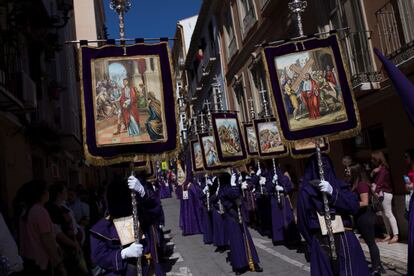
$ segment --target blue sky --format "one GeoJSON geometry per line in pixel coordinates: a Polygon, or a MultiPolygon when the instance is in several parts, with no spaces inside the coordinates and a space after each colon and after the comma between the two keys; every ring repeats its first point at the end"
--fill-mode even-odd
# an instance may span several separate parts
{"type": "MultiPolygon", "coordinates": [[[[125,29],[126,38],[142,38],[173,37],[176,29],[176,22],[181,19],[189,17],[198,14],[202,0],[131,0],[132,4],[132,7],[126,15],[125,29]]],[[[109,8],[109,0],[103,0],[104,1],[106,16],[106,23],[108,30],[109,38],[119,38],[118,15],[109,8]]]]}

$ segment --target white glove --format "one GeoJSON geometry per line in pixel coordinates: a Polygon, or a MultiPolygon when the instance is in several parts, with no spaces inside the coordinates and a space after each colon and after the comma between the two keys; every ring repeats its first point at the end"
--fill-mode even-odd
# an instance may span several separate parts
{"type": "Polygon", "coordinates": [[[128,247],[126,248],[121,250],[121,255],[122,259],[133,258],[137,258],[142,256],[143,250],[143,245],[138,243],[133,243],[128,247]]]}
{"type": "Polygon", "coordinates": [[[133,190],[140,194],[140,195],[142,198],[145,194],[145,190],[140,181],[134,176],[130,176],[128,179],[128,185],[129,189],[133,190]]]}
{"type": "Polygon", "coordinates": [[[246,181],[243,181],[241,185],[242,189],[247,189],[248,185],[246,181]]]}
{"type": "Polygon", "coordinates": [[[208,186],[212,186],[213,184],[212,180],[211,179],[207,179],[206,184],[208,186]]]}
{"type": "Polygon", "coordinates": [[[236,181],[237,177],[235,173],[234,172],[231,176],[231,181],[230,179],[231,182],[230,183],[232,187],[235,187],[236,185],[236,181]]]}
{"type": "Polygon", "coordinates": [[[278,179],[278,175],[276,174],[274,174],[273,179],[272,178],[273,183],[277,183],[278,179]]]}
{"type": "Polygon", "coordinates": [[[213,176],[212,179],[212,184],[214,182],[217,177],[218,176],[213,176]]]}
{"type": "Polygon", "coordinates": [[[256,171],[256,176],[260,176],[262,172],[261,169],[258,169],[257,173],[256,171]]]}
{"type": "Polygon", "coordinates": [[[277,187],[275,187],[277,191],[282,192],[284,191],[284,188],[282,186],[278,185],[275,186],[277,187]]]}
{"type": "Polygon", "coordinates": [[[333,187],[331,185],[328,181],[321,181],[319,185],[319,190],[322,192],[326,193],[330,195],[332,195],[333,191],[333,187]]]}
{"type": "Polygon", "coordinates": [[[210,188],[206,185],[203,190],[203,193],[206,194],[207,194],[207,193],[209,189],[210,188]]]}
{"type": "Polygon", "coordinates": [[[264,177],[260,177],[259,184],[261,185],[265,185],[266,183],[266,178],[264,177]]]}
{"type": "Polygon", "coordinates": [[[245,178],[246,180],[250,180],[251,178],[251,177],[247,175],[245,178]]]}

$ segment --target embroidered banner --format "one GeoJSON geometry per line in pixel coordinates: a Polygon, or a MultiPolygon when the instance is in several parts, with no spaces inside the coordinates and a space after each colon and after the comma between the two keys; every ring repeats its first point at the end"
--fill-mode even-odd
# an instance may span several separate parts
{"type": "Polygon", "coordinates": [[[125,54],[122,46],[109,45],[98,48],[82,46],[81,50],[82,78],[82,105],[84,150],[86,159],[96,165],[105,165],[114,163],[131,161],[133,155],[146,155],[153,157],[157,154],[167,153],[175,150],[177,146],[177,128],[175,96],[171,72],[171,65],[167,41],[157,44],[138,44],[125,47],[125,54]]]}
{"type": "Polygon", "coordinates": [[[236,113],[226,113],[212,113],[212,122],[215,144],[217,151],[218,158],[220,162],[233,162],[245,160],[247,156],[244,141],[236,113]]]}
{"type": "Polygon", "coordinates": [[[256,135],[258,142],[258,150],[260,157],[265,158],[278,158],[283,157],[288,155],[289,153],[288,147],[285,146],[282,140],[280,132],[275,118],[272,117],[268,118],[258,119],[254,120],[254,126],[256,135]]]}
{"type": "MultiPolygon", "coordinates": [[[[316,148],[316,144],[315,139],[307,139],[295,141],[290,143],[290,147],[291,155],[294,158],[306,158],[314,154],[315,154],[316,148]]],[[[329,153],[330,149],[330,145],[327,138],[326,138],[321,141],[319,145],[322,153],[329,153]]]]}
{"type": "Polygon", "coordinates": [[[308,138],[329,136],[330,140],[349,137],[357,134],[360,128],[359,114],[349,82],[350,78],[343,61],[340,46],[335,34],[325,39],[312,39],[301,41],[297,41],[279,46],[266,47],[263,51],[267,66],[267,76],[271,83],[272,97],[272,102],[275,108],[280,125],[280,129],[284,139],[291,141],[300,140],[308,138]]]}

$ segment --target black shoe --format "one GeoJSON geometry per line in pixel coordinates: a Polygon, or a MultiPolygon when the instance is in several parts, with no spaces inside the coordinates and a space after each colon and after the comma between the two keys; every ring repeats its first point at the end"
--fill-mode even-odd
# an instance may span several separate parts
{"type": "Polygon", "coordinates": [[[263,272],[263,268],[256,264],[255,265],[255,272],[263,272]]]}

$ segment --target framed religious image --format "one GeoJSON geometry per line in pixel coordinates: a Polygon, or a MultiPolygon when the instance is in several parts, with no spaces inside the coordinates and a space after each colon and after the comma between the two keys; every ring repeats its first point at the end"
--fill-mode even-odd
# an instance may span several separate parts
{"type": "Polygon", "coordinates": [[[246,123],[242,126],[244,126],[244,135],[246,143],[246,148],[248,155],[252,156],[256,156],[259,154],[257,137],[256,134],[255,130],[254,125],[253,123],[246,123]]]}
{"type": "Polygon", "coordinates": [[[244,141],[236,113],[212,113],[212,122],[219,162],[227,162],[240,161],[246,159],[247,156],[244,141]]]}
{"type": "MultiPolygon", "coordinates": [[[[316,140],[311,138],[295,141],[290,144],[291,154],[292,157],[297,158],[305,158],[310,156],[316,153],[316,140]]],[[[319,141],[319,145],[322,153],[323,152],[328,153],[330,149],[330,146],[327,138],[323,139],[318,139],[319,141]]]]}
{"type": "Polygon", "coordinates": [[[272,98],[280,123],[281,133],[286,140],[292,141],[315,137],[329,136],[336,139],[356,134],[360,127],[358,110],[350,87],[348,73],[342,59],[341,50],[336,36],[333,35],[325,39],[313,39],[286,44],[279,46],[264,48],[264,54],[268,70],[268,77],[270,81],[273,94],[272,98]]]}
{"type": "Polygon", "coordinates": [[[256,136],[258,139],[258,145],[259,155],[262,157],[280,157],[288,155],[288,148],[283,144],[281,136],[275,118],[266,118],[264,119],[259,119],[254,121],[256,136]]]}
{"type": "Polygon", "coordinates": [[[207,170],[217,170],[222,169],[222,165],[219,160],[218,153],[215,140],[215,136],[211,134],[207,133],[204,133],[199,135],[199,140],[201,147],[203,162],[204,168],[207,170]]]}
{"type": "Polygon", "coordinates": [[[194,171],[202,171],[204,170],[203,161],[203,154],[201,148],[200,142],[196,140],[192,140],[194,141],[190,141],[191,148],[191,152],[192,166],[194,171]]]}
{"type": "Polygon", "coordinates": [[[170,152],[176,149],[177,143],[177,135],[176,110],[172,80],[168,44],[163,42],[159,44],[139,44],[125,47],[126,55],[123,47],[113,45],[97,48],[85,46],[81,47],[82,77],[82,107],[85,153],[87,160],[93,163],[108,163],[110,159],[125,158],[131,154],[149,155],[170,152]]]}

